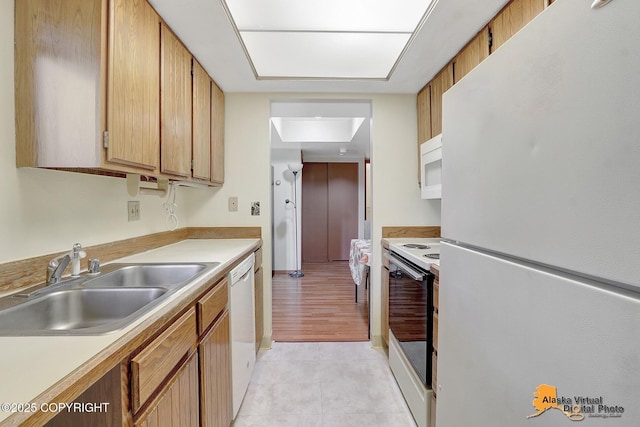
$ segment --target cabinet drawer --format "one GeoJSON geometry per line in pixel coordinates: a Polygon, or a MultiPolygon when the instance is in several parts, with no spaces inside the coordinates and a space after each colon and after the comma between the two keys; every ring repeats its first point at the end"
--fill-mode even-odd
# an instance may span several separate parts
{"type": "Polygon", "coordinates": [[[433,347],[436,352],[438,348],[438,315],[434,313],[433,324],[433,347]]]}
{"type": "Polygon", "coordinates": [[[134,412],[141,408],[164,381],[176,366],[191,349],[195,347],[197,341],[195,308],[192,308],[172,324],[137,355],[131,360],[131,373],[133,408],[134,412]]]}
{"type": "Polygon", "coordinates": [[[227,279],[224,279],[219,283],[203,297],[197,302],[198,329],[198,333],[202,334],[212,323],[225,308],[227,306],[228,298],[228,284],[227,279]]]}
{"type": "Polygon", "coordinates": [[[262,253],[263,255],[262,247],[255,251],[255,256],[254,271],[257,271],[262,265],[262,253]]]}

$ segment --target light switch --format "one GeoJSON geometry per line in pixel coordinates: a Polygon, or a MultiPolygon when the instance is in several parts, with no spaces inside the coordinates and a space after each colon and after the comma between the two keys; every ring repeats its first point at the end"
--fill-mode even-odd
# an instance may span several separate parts
{"type": "Polygon", "coordinates": [[[230,212],[234,212],[238,211],[238,200],[237,196],[233,196],[228,198],[228,209],[230,212]]]}
{"type": "Polygon", "coordinates": [[[127,203],[128,219],[129,222],[132,221],[140,220],[140,202],[138,201],[128,201],[127,203]]]}

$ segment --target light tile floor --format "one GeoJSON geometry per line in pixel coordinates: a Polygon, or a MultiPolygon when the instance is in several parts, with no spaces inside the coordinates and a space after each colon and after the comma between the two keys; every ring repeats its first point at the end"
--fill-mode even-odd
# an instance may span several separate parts
{"type": "Polygon", "coordinates": [[[353,426],[374,427],[415,427],[415,424],[390,370],[384,350],[372,348],[368,342],[316,343],[279,343],[275,342],[270,350],[261,350],[244,400],[233,427],[257,426],[262,427],[349,427],[353,426]]]}

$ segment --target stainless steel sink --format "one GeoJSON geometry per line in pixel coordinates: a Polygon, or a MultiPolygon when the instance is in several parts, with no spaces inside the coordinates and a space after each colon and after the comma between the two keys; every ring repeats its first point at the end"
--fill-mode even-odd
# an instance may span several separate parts
{"type": "Polygon", "coordinates": [[[209,266],[218,264],[220,263],[206,264],[179,264],[149,264],[121,265],[116,264],[108,267],[116,267],[117,269],[85,282],[83,286],[92,287],[141,287],[152,286],[173,287],[184,283],[194,278],[202,272],[209,266]]]}
{"type": "Polygon", "coordinates": [[[137,313],[144,308],[151,308],[151,304],[167,294],[167,289],[158,287],[140,288],[78,288],[55,291],[5,310],[0,311],[0,335],[34,335],[97,334],[109,332],[120,328],[135,318],[137,313]]]}
{"type": "Polygon", "coordinates": [[[147,312],[184,286],[219,265],[219,263],[163,263],[161,264],[111,264],[103,267],[103,272],[98,276],[86,275],[54,285],[23,293],[18,296],[11,296],[0,299],[0,336],[73,335],[96,335],[119,330],[147,312]]]}

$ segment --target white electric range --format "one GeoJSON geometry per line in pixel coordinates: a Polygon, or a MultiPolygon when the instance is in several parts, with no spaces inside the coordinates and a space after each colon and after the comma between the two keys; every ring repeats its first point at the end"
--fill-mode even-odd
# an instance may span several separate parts
{"type": "Polygon", "coordinates": [[[389,354],[389,364],[404,397],[418,427],[429,427],[431,401],[433,394],[432,374],[433,330],[434,321],[433,308],[433,275],[429,270],[434,263],[439,265],[440,239],[436,238],[406,238],[389,239],[389,254],[385,254],[389,270],[388,288],[389,354]]]}
{"type": "Polygon", "coordinates": [[[408,239],[393,241],[389,244],[390,251],[395,253],[416,265],[428,271],[432,264],[439,265],[440,243],[440,238],[413,238],[412,239],[408,239]]]}

